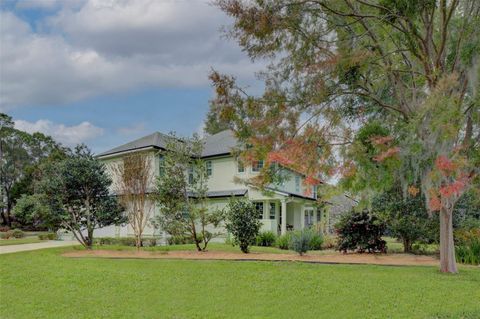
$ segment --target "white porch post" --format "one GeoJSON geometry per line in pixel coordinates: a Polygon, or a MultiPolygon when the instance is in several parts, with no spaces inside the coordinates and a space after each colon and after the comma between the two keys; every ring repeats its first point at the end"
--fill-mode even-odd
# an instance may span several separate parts
{"type": "Polygon", "coordinates": [[[286,200],[284,199],[282,199],[281,204],[282,224],[281,222],[281,235],[285,235],[287,230],[287,226],[286,228],[287,222],[287,209],[286,200]]]}
{"type": "Polygon", "coordinates": [[[314,207],[313,212],[314,210],[314,214],[313,219],[314,217],[313,221],[313,224],[316,225],[317,223],[317,208],[314,207]]]}
{"type": "Polygon", "coordinates": [[[302,231],[305,227],[305,206],[306,205],[302,204],[301,209],[301,219],[300,221],[301,229],[302,231]]]}

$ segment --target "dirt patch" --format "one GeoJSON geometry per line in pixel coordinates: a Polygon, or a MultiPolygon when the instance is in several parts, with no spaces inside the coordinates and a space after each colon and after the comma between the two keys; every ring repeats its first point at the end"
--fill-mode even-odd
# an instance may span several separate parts
{"type": "Polygon", "coordinates": [[[315,263],[363,264],[388,265],[427,266],[437,266],[439,261],[432,257],[426,256],[420,256],[405,254],[391,254],[387,255],[367,254],[346,254],[336,253],[321,255],[313,255],[315,254],[301,256],[294,254],[282,254],[252,253],[246,254],[215,251],[200,252],[192,251],[170,251],[166,252],[134,251],[91,250],[93,251],[80,251],[66,252],[63,256],[75,258],[87,257],[104,258],[124,258],[139,259],[173,259],[196,260],[218,260],[257,261],[295,261],[315,263]]]}

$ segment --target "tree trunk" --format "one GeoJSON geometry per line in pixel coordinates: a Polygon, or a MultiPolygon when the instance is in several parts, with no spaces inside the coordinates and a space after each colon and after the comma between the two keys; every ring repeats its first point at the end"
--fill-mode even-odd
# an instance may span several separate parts
{"type": "Polygon", "coordinates": [[[411,253],[412,249],[412,244],[410,240],[405,238],[403,240],[404,249],[404,253],[411,253]]]}
{"type": "Polygon", "coordinates": [[[87,232],[88,236],[86,244],[87,244],[86,248],[90,250],[92,249],[93,241],[93,230],[94,232],[93,226],[92,228],[88,228],[87,232]]]}
{"type": "Polygon", "coordinates": [[[447,208],[442,208],[439,214],[440,216],[440,271],[448,273],[456,273],[458,272],[456,264],[455,251],[453,236],[453,231],[452,210],[448,210],[447,208]]]}

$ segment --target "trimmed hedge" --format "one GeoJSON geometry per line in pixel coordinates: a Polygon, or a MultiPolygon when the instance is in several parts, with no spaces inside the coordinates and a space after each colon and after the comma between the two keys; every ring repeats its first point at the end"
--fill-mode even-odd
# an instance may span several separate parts
{"type": "Polygon", "coordinates": [[[41,240],[56,240],[58,239],[58,235],[55,233],[48,233],[46,234],[42,234],[38,235],[38,238],[41,240]]]}
{"type": "MultiPolygon", "coordinates": [[[[101,238],[95,238],[94,240],[94,244],[102,246],[107,245],[113,245],[124,246],[135,247],[136,245],[136,241],[134,237],[120,237],[116,238],[112,237],[103,237],[101,238]]],[[[157,238],[143,238],[142,241],[142,246],[149,246],[147,247],[157,246],[157,238]]]]}

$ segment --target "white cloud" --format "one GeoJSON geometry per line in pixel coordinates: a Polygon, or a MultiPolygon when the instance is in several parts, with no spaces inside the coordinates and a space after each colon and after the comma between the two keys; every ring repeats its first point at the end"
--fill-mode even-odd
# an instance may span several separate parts
{"type": "Polygon", "coordinates": [[[79,6],[65,6],[41,22],[37,29],[47,31],[38,33],[33,31],[27,23],[10,12],[0,12],[0,48],[0,111],[26,105],[41,105],[64,104],[95,96],[143,88],[168,87],[195,87],[208,85],[208,73],[212,67],[222,72],[235,74],[240,80],[253,80],[253,75],[262,65],[252,63],[236,44],[223,38],[218,30],[229,21],[222,12],[204,1],[196,0],[184,1],[174,0],[127,0],[113,1],[89,0],[79,6]]]}
{"type": "Polygon", "coordinates": [[[102,135],[104,131],[102,128],[97,127],[89,122],[83,122],[77,125],[69,126],[62,124],[57,124],[50,121],[41,119],[35,122],[31,122],[22,120],[15,120],[15,127],[20,130],[30,133],[39,132],[52,136],[57,141],[68,146],[73,146],[77,144],[86,142],[102,135]]]}

